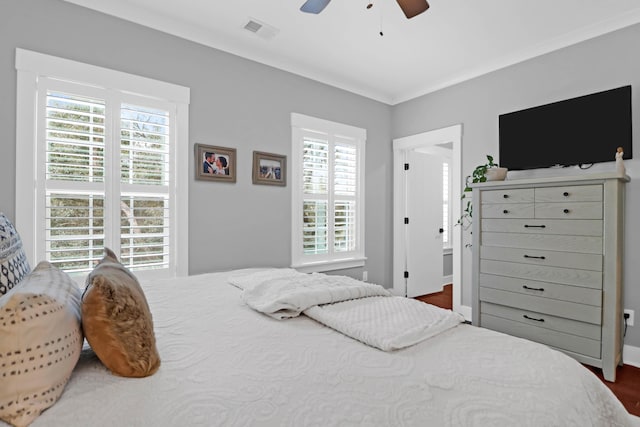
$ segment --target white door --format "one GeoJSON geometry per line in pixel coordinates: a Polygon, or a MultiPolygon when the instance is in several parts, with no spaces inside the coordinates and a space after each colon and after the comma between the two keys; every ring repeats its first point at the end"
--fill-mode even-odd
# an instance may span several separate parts
{"type": "Polygon", "coordinates": [[[443,204],[443,184],[442,157],[410,150],[407,153],[407,161],[409,168],[406,172],[406,200],[408,224],[406,224],[406,261],[407,283],[407,297],[413,297],[441,291],[443,283],[443,244],[442,240],[443,204]]]}
{"type": "MultiPolygon", "coordinates": [[[[406,178],[404,167],[408,151],[418,149],[435,149],[451,143],[452,147],[447,154],[441,153],[441,157],[446,157],[450,159],[450,204],[451,218],[459,218],[461,214],[461,191],[463,187],[461,168],[463,127],[461,123],[446,127],[399,138],[393,140],[394,163],[393,198],[393,287],[392,291],[396,295],[407,296],[407,281],[404,277],[407,259],[407,242],[405,236],[405,225],[403,219],[405,215],[407,203],[406,178]]],[[[467,320],[471,320],[471,307],[463,304],[463,294],[467,295],[470,300],[471,290],[463,280],[463,258],[470,255],[463,253],[462,244],[462,233],[460,227],[453,226],[450,221],[451,239],[453,254],[453,272],[452,276],[453,310],[463,314],[467,320]]],[[[466,266],[470,269],[470,262],[464,262],[466,266]]],[[[437,258],[442,260],[442,252],[437,258]]]]}

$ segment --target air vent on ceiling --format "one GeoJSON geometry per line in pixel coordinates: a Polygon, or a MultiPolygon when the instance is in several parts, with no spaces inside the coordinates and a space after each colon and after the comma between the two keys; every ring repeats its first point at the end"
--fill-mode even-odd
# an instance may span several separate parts
{"type": "Polygon", "coordinates": [[[245,29],[250,31],[254,33],[256,33],[262,28],[262,24],[252,20],[249,20],[244,27],[245,29]]]}
{"type": "Polygon", "coordinates": [[[243,27],[245,30],[249,31],[266,40],[270,40],[274,38],[278,34],[279,30],[276,28],[263,22],[257,20],[253,18],[249,18],[243,27]]]}

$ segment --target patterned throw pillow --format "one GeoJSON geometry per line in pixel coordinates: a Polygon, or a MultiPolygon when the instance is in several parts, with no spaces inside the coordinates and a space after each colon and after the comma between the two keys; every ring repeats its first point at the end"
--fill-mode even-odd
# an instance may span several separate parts
{"type": "Polygon", "coordinates": [[[81,326],[80,290],[77,284],[65,273],[44,260],[22,282],[0,298],[0,419],[17,427],[29,425],[46,409],[53,405],[62,393],[79,358],[83,342],[81,326]]]}
{"type": "Polygon", "coordinates": [[[5,294],[22,280],[31,270],[30,266],[22,247],[22,242],[18,233],[9,219],[0,211],[0,296],[5,294]]]}

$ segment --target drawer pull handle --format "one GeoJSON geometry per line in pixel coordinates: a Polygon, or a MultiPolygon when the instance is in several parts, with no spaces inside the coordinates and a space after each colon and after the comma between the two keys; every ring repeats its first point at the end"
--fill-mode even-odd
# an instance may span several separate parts
{"type": "Polygon", "coordinates": [[[509,212],[509,211],[505,209],[504,211],[503,209],[503,213],[505,214],[508,214],[509,212]]]}
{"type": "Polygon", "coordinates": [[[525,224],[524,227],[527,228],[546,228],[546,225],[529,225],[525,224]]]}
{"type": "Polygon", "coordinates": [[[526,315],[523,315],[523,317],[529,320],[531,320],[539,322],[544,322],[544,319],[540,318],[540,319],[530,317],[526,315]]]}
{"type": "Polygon", "coordinates": [[[566,198],[567,196],[568,198],[569,194],[568,192],[564,192],[563,194],[566,198]]]}
{"type": "Polygon", "coordinates": [[[503,197],[505,199],[509,198],[509,195],[508,194],[504,194],[503,197]]]}
{"type": "Polygon", "coordinates": [[[566,215],[567,214],[571,211],[570,210],[565,208],[563,211],[566,215]]]}
{"type": "Polygon", "coordinates": [[[543,292],[544,290],[544,288],[533,288],[526,285],[523,285],[523,288],[527,290],[539,291],[543,292]]]}
{"type": "Polygon", "coordinates": [[[544,260],[547,258],[544,256],[532,256],[525,254],[524,257],[526,258],[539,259],[544,260]]]}

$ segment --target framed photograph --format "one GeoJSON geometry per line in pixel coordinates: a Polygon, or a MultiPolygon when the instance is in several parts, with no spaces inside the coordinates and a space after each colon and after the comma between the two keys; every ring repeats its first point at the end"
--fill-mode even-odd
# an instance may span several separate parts
{"type": "Polygon", "coordinates": [[[252,174],[253,184],[271,185],[286,186],[286,156],[269,153],[254,151],[253,154],[253,165],[252,174]]]}
{"type": "Polygon", "coordinates": [[[195,157],[196,179],[203,180],[207,180],[225,182],[236,182],[236,149],[223,147],[199,144],[195,144],[195,157]]]}

